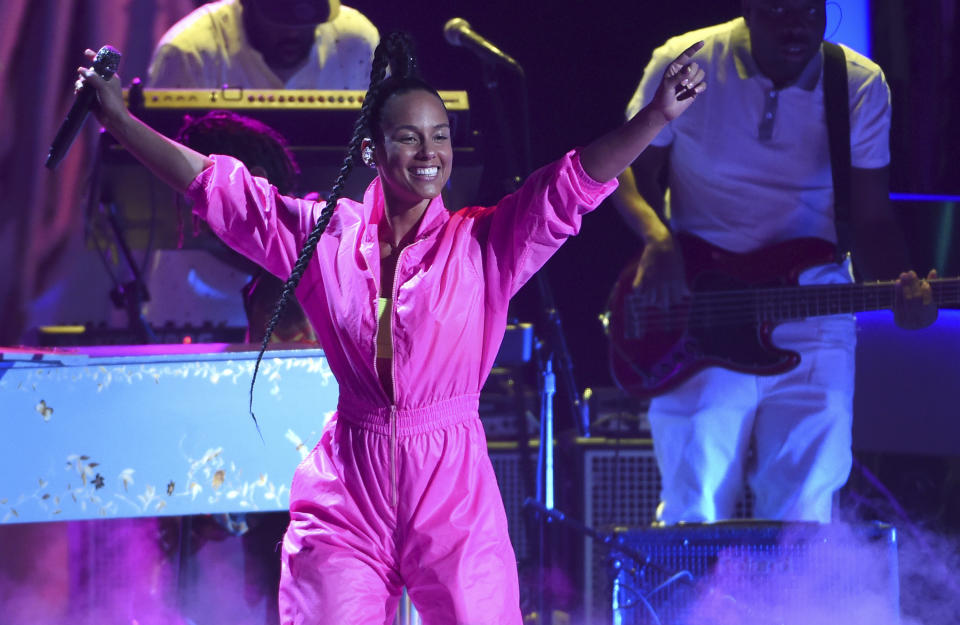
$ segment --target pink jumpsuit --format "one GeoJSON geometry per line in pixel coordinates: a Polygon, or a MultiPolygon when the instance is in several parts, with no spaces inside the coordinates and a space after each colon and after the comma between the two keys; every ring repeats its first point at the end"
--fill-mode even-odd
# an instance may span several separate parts
{"type": "MultiPolygon", "coordinates": [[[[380,259],[377,229],[385,210],[379,178],[370,183],[362,203],[342,199],[297,289],[297,296],[314,326],[340,390],[337,414],[326,424],[320,442],[295,471],[290,500],[291,521],[283,542],[280,606],[283,624],[385,624],[393,619],[404,585],[426,624],[520,624],[517,570],[502,503],[477,411],[479,393],[493,364],[505,330],[508,300],[570,235],[578,233],[582,215],[598,205],[617,185],[590,179],[574,151],[531,175],[521,188],[492,207],[465,208],[450,214],[439,197],[430,203],[420,223],[415,241],[402,250],[397,262],[391,316],[395,400],[392,406],[375,370],[380,259]]],[[[279,277],[287,277],[322,205],[281,196],[262,179],[251,176],[238,161],[220,155],[189,187],[195,210],[225,242],[279,277]]]]}

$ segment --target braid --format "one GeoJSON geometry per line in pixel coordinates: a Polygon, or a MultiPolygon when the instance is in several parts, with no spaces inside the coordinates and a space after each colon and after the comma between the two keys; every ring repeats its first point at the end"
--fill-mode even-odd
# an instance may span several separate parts
{"type": "Polygon", "coordinates": [[[254,366],[249,395],[249,410],[259,432],[259,427],[253,409],[253,390],[261,362],[273,333],[280,321],[282,315],[306,269],[342,195],[348,177],[358,157],[363,139],[378,131],[380,110],[387,99],[399,91],[383,88],[388,65],[392,72],[390,77],[421,82],[417,76],[417,64],[410,35],[398,32],[389,34],[376,48],[370,74],[370,85],[365,96],[348,145],[347,153],[331,191],[314,227],[305,241],[289,277],[285,282],[273,313],[266,327],[260,350],[254,366]]]}

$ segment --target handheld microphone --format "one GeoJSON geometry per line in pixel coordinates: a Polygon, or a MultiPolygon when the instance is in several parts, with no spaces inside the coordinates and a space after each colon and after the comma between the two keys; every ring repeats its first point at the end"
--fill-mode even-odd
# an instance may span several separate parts
{"type": "Polygon", "coordinates": [[[460,46],[468,48],[484,61],[502,64],[523,76],[524,71],[517,61],[499,49],[482,36],[473,31],[469,23],[462,18],[456,17],[447,21],[443,28],[444,36],[448,43],[454,46],[460,46]]]}
{"type": "MultiPolygon", "coordinates": [[[[53,170],[66,154],[80,130],[96,98],[96,90],[85,83],[78,93],[72,106],[63,122],[59,128],[51,145],[45,165],[49,169],[53,170]]],[[[117,70],[121,56],[120,52],[110,46],[102,46],[98,52],[92,64],[92,69],[105,80],[109,80],[117,70]]]]}

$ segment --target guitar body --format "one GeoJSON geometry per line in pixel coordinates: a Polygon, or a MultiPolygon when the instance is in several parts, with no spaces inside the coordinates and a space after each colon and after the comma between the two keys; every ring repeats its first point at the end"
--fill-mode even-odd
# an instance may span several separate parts
{"type": "Polygon", "coordinates": [[[817,238],[795,239],[746,254],[733,253],[714,246],[697,237],[682,233],[675,236],[685,262],[687,281],[693,297],[682,305],[667,309],[644,305],[631,287],[640,258],[634,259],[620,274],[608,300],[607,327],[611,373],[615,381],[624,391],[639,397],[650,397],[671,390],[705,367],[716,366],[761,376],[786,372],[799,364],[800,356],[795,352],[777,348],[770,339],[775,323],[763,321],[752,307],[757,305],[750,295],[765,288],[796,285],[798,276],[805,268],[836,261],[835,245],[817,238]]]}

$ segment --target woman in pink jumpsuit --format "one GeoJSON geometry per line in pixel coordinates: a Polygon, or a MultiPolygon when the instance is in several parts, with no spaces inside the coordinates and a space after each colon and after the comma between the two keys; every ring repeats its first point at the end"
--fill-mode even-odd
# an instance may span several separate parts
{"type": "Polygon", "coordinates": [[[516,563],[478,412],[478,397],[505,332],[508,299],[580,225],[581,216],[598,205],[616,187],[615,179],[668,121],[680,114],[705,87],[703,73],[690,59],[698,47],[690,48],[666,71],[660,96],[630,122],[532,174],[519,190],[494,205],[447,212],[440,195],[452,167],[449,121],[437,92],[414,76],[415,65],[406,37],[391,34],[378,46],[368,92],[346,166],[327,205],[285,197],[230,157],[201,155],[160,136],[138,122],[123,107],[116,78],[106,83],[82,67],[81,76],[100,91],[99,120],[123,145],[162,178],[194,200],[194,209],[226,243],[288,282],[314,326],[340,390],[337,413],[325,427],[320,443],[296,470],[291,492],[291,521],[284,540],[280,604],[283,624],[388,623],[393,619],[404,585],[426,624],[521,624],[516,563]],[[379,172],[360,202],[337,198],[354,152],[379,172]],[[392,77],[383,79],[388,61],[392,77]]]}

